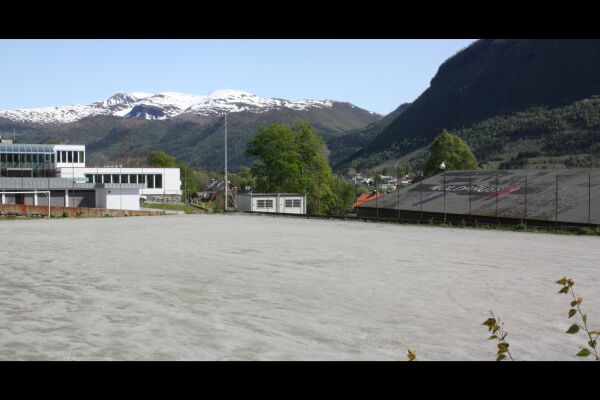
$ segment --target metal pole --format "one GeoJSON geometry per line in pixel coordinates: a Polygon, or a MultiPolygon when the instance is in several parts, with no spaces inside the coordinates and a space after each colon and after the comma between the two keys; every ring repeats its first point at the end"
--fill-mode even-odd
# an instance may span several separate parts
{"type": "Polygon", "coordinates": [[[559,224],[558,223],[558,174],[556,175],[555,194],[555,225],[559,224]]]}
{"type": "Polygon", "coordinates": [[[401,220],[400,201],[400,181],[398,175],[397,177],[397,184],[398,200],[398,219],[401,220]]]}
{"type": "Polygon", "coordinates": [[[469,218],[469,222],[472,223],[472,177],[473,176],[469,175],[469,218]]]}
{"type": "Polygon", "coordinates": [[[358,220],[359,216],[359,210],[358,197],[359,199],[358,190],[358,186],[357,182],[356,175],[354,177],[355,185],[356,203],[356,217],[358,220]]]}
{"type": "Polygon", "coordinates": [[[528,217],[527,210],[528,190],[528,179],[526,174],[525,176],[525,205],[524,209],[525,217],[525,225],[527,225],[527,221],[528,217]]]}
{"type": "Polygon", "coordinates": [[[225,204],[224,208],[226,212],[227,210],[228,196],[228,190],[227,169],[227,114],[225,114],[225,117],[224,122],[225,120],[224,129],[224,142],[225,146],[224,155],[225,159],[224,168],[225,190],[225,204]]]}
{"type": "Polygon", "coordinates": [[[375,193],[376,207],[376,218],[378,218],[378,184],[376,180],[376,189],[375,193]]]}
{"type": "Polygon", "coordinates": [[[498,210],[498,185],[499,187],[498,179],[498,175],[496,172],[496,193],[495,191],[496,197],[495,195],[496,214],[497,224],[499,223],[498,210]]]}
{"type": "Polygon", "coordinates": [[[444,169],[443,176],[443,195],[444,193],[443,199],[444,217],[444,223],[446,223],[446,172],[444,169]]]}
{"type": "Polygon", "coordinates": [[[591,224],[591,174],[589,174],[588,177],[588,224],[591,224]]]}
{"type": "Polygon", "coordinates": [[[420,219],[422,223],[423,217],[423,198],[422,184],[423,176],[421,176],[421,180],[419,181],[420,185],[420,219]]]}

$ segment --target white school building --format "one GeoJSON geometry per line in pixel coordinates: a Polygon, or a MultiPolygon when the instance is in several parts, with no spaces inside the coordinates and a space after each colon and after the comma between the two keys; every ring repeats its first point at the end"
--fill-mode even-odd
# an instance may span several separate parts
{"type": "Polygon", "coordinates": [[[86,154],[85,145],[19,144],[0,139],[0,204],[50,205],[55,206],[104,208],[111,209],[140,210],[140,197],[150,198],[154,196],[174,198],[179,201],[181,194],[180,168],[131,168],[113,167],[91,168],[85,166],[86,154]],[[50,192],[42,194],[37,191],[50,192]]]}

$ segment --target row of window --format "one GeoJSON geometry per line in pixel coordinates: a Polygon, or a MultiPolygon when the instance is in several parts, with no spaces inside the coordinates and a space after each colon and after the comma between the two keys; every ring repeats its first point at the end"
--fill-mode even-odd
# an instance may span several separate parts
{"type": "Polygon", "coordinates": [[[0,163],[33,163],[37,164],[50,163],[54,163],[54,154],[32,154],[10,153],[6,153],[0,154],[0,163]]]}
{"type": "Polygon", "coordinates": [[[301,200],[299,199],[286,199],[285,201],[285,205],[286,207],[295,208],[300,208],[301,206],[301,200]]]}
{"type": "Polygon", "coordinates": [[[257,208],[272,208],[273,206],[273,200],[257,200],[257,208]]]}
{"type": "Polygon", "coordinates": [[[62,163],[85,163],[85,155],[84,151],[57,151],[57,162],[62,163]]]}
{"type": "MultiPolygon", "coordinates": [[[[301,200],[299,199],[285,199],[285,207],[292,208],[300,208],[301,206],[301,200]]],[[[273,200],[257,200],[257,208],[272,208],[273,206],[273,200]]]]}
{"type": "Polygon", "coordinates": [[[146,188],[163,188],[162,179],[162,174],[86,174],[86,183],[110,183],[121,184],[119,183],[128,184],[128,183],[135,184],[146,184],[146,188]]]}

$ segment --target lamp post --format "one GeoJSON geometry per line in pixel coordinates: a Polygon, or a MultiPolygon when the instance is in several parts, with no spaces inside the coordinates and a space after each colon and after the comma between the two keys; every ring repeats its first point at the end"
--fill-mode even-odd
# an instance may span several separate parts
{"type": "Polygon", "coordinates": [[[227,211],[228,205],[228,188],[227,165],[227,114],[225,114],[224,117],[224,179],[225,189],[224,193],[225,195],[224,210],[227,211]]]}
{"type": "Polygon", "coordinates": [[[439,167],[442,170],[443,174],[443,203],[444,219],[444,223],[446,223],[446,167],[445,162],[442,162],[439,167]]]}

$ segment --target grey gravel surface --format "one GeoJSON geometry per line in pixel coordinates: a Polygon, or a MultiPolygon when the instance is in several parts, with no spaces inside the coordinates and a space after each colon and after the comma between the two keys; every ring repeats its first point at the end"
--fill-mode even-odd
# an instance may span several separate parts
{"type": "Polygon", "coordinates": [[[564,275],[574,278],[593,326],[600,328],[600,238],[541,234],[248,215],[179,215],[155,217],[0,221],[3,235],[0,256],[0,360],[404,360],[407,348],[415,349],[419,360],[493,360],[495,351],[486,328],[481,325],[491,309],[504,320],[513,357],[523,360],[571,360],[585,340],[582,335],[566,335],[569,300],[553,281],[564,275]]]}

